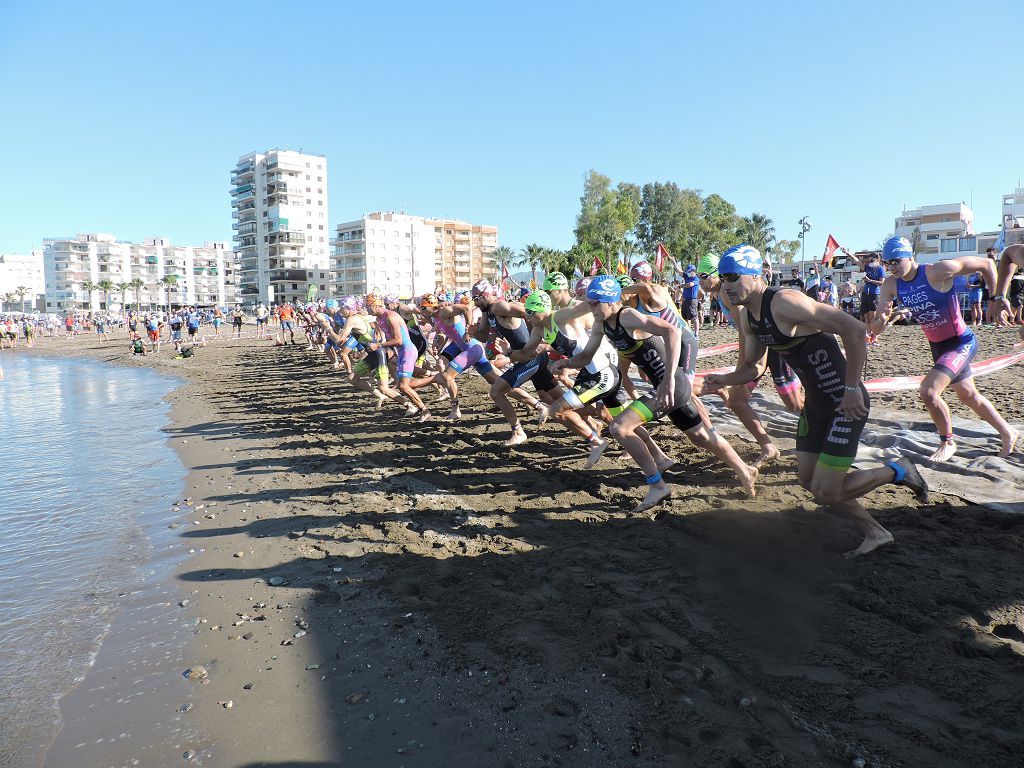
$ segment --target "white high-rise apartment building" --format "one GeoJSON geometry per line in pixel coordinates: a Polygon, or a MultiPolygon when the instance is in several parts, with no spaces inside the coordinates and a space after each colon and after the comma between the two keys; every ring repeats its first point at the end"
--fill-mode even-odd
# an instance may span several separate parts
{"type": "Polygon", "coordinates": [[[21,309],[23,302],[27,312],[42,307],[45,290],[45,282],[43,264],[43,251],[34,249],[30,254],[0,254],[0,296],[14,293],[21,287],[29,290],[24,296],[24,302],[20,299],[16,299],[14,304],[5,304],[4,309],[21,309]]]}
{"type": "Polygon", "coordinates": [[[497,245],[498,227],[472,224],[457,220],[433,219],[393,212],[374,212],[355,220],[338,225],[333,245],[332,266],[336,295],[364,294],[372,291],[395,294],[405,299],[438,289],[467,290],[482,277],[493,277],[492,254],[497,245]]]}
{"type": "Polygon", "coordinates": [[[338,226],[334,246],[332,269],[336,294],[363,295],[370,292],[391,293],[407,298],[433,290],[435,286],[435,255],[434,228],[426,224],[425,218],[390,212],[376,212],[338,226]]]}
{"type": "Polygon", "coordinates": [[[138,300],[144,308],[192,305],[207,307],[232,305],[236,300],[234,256],[227,242],[207,242],[202,247],[173,246],[167,238],[147,238],[141,243],[119,241],[111,234],[91,233],[69,238],[44,239],[43,259],[47,313],[73,310],[96,310],[120,307],[122,295],[116,288],[107,292],[87,289],[86,284],[142,282],[139,288],[129,288],[125,294],[126,304],[133,305],[138,300]]]}
{"type": "Polygon", "coordinates": [[[234,240],[234,251],[238,264],[240,297],[246,304],[304,300],[310,284],[315,284],[319,292],[329,292],[330,233],[328,213],[327,162],[325,155],[305,154],[291,150],[274,149],[261,153],[255,152],[242,156],[231,173],[234,240]]]}

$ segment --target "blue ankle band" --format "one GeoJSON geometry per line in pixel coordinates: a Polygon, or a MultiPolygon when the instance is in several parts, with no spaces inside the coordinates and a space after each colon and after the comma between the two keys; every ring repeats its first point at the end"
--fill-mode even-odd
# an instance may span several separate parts
{"type": "Polygon", "coordinates": [[[647,484],[652,485],[661,482],[662,476],[660,472],[659,472],[651,476],[646,477],[647,484]]]}
{"type": "Polygon", "coordinates": [[[906,477],[906,471],[895,462],[889,462],[885,465],[893,470],[895,475],[893,481],[895,483],[899,483],[906,477]]]}

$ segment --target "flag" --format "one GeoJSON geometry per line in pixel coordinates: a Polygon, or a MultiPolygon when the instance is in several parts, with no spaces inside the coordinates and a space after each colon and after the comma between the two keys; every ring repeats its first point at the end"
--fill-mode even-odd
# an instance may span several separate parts
{"type": "Polygon", "coordinates": [[[574,269],[573,277],[578,280],[584,276],[582,271],[577,265],[574,269]]]}
{"type": "Polygon", "coordinates": [[[674,259],[670,259],[671,263],[675,272],[679,274],[683,273],[683,269],[680,263],[674,259]]]}
{"type": "Polygon", "coordinates": [[[1005,246],[1006,236],[1006,222],[1005,218],[999,236],[993,246],[996,252],[997,256],[1000,255],[1005,246]]]}
{"type": "Polygon", "coordinates": [[[663,244],[658,243],[655,260],[655,271],[660,272],[663,270],[665,258],[671,259],[670,254],[663,244]]]}
{"type": "Polygon", "coordinates": [[[590,274],[593,276],[602,273],[604,270],[604,266],[599,256],[595,255],[591,266],[591,270],[590,274]]]}
{"type": "Polygon", "coordinates": [[[621,275],[626,275],[628,271],[626,267],[621,260],[619,260],[616,267],[617,273],[621,275]]]}
{"type": "Polygon", "coordinates": [[[316,297],[319,290],[317,284],[310,284],[308,288],[307,295],[307,302],[312,302],[316,297]]]}
{"type": "Polygon", "coordinates": [[[821,265],[831,265],[836,251],[841,247],[832,234],[829,234],[824,252],[821,261],[821,265]]]}
{"type": "Polygon", "coordinates": [[[507,284],[510,280],[510,273],[509,275],[507,264],[503,264],[502,267],[501,287],[503,292],[508,290],[508,286],[507,284]]]}

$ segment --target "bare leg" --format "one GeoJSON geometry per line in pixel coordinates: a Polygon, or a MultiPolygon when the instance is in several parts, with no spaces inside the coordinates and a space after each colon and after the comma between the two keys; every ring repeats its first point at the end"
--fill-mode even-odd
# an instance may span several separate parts
{"type": "Polygon", "coordinates": [[[991,402],[977,391],[972,377],[951,385],[961,402],[969,407],[983,420],[999,432],[1001,440],[1001,449],[999,456],[1003,457],[1010,456],[1020,436],[1019,432],[1011,428],[994,407],[991,402]]]}
{"type": "MultiPolygon", "coordinates": [[[[636,411],[627,410],[618,415],[610,426],[610,434],[634,460],[648,480],[648,493],[635,511],[642,511],[650,508],[671,496],[671,488],[661,478],[661,474],[644,438],[637,434],[637,430],[643,428],[643,419],[636,411]]],[[[646,435],[648,441],[650,436],[646,435]]]]}
{"type": "Polygon", "coordinates": [[[946,461],[953,456],[956,450],[956,443],[952,440],[953,430],[950,410],[942,398],[942,392],[950,385],[950,377],[936,369],[932,369],[924,378],[920,386],[920,396],[924,404],[935,424],[941,441],[939,448],[932,454],[931,459],[938,462],[946,461]]]}
{"type": "Polygon", "coordinates": [[[758,468],[777,459],[781,454],[767,433],[763,425],[750,404],[750,390],[745,386],[735,386],[722,390],[723,400],[728,408],[730,408],[747,430],[755,439],[761,449],[760,454],[753,466],[758,468]]]}

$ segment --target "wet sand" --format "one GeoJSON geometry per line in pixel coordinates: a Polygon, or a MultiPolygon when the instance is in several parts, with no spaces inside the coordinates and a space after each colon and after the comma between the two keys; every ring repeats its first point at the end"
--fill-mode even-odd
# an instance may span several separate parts
{"type": "MultiPolygon", "coordinates": [[[[903,488],[884,487],[867,496],[866,506],[897,538],[896,546],[850,562],[840,556],[859,542],[854,527],[817,506],[797,485],[791,456],[764,470],[755,502],[741,498],[729,470],[695,450],[667,425],[654,434],[679,462],[668,476],[676,490],[667,515],[654,522],[625,514],[641,495],[638,472],[612,449],[595,470],[582,469],[586,455],[558,424],[530,429],[531,441],[511,452],[499,445],[508,434],[477,379],[466,380],[462,422],[418,424],[351,391],[312,352],[232,341],[177,361],[167,353],[140,361],[89,340],[43,343],[40,353],[79,354],[172,370],[190,382],[174,394],[172,441],[190,469],[190,504],[167,516],[181,526],[181,548],[197,550],[178,573],[176,599],[164,608],[174,621],[191,621],[188,647],[151,658],[165,676],[135,698],[103,697],[107,682],[92,674],[63,704],[66,727],[49,753],[48,765],[182,765],[184,753],[204,766],[309,765],[394,766],[848,766],[859,756],[870,766],[1016,766],[1024,762],[1024,602],[1024,519],[938,495],[920,507],[903,488]],[[150,707],[139,736],[110,742],[131,710],[150,707]],[[208,685],[183,680],[183,669],[201,664],[210,672],[208,685]]],[[[869,357],[868,376],[922,373],[931,361],[917,328],[889,331],[869,357]]],[[[978,380],[984,394],[1012,393],[1000,406],[1011,422],[1024,420],[1022,365],[978,380]]],[[[1005,353],[1016,339],[1015,331],[985,331],[980,359],[1005,353]]],[[[920,410],[911,392],[873,398],[891,409],[920,410]]],[[[753,443],[729,437],[742,456],[754,457],[753,443]]],[[[733,340],[725,329],[707,334],[706,344],[733,340]]],[[[725,357],[703,359],[701,368],[728,364],[725,357]]]]}

